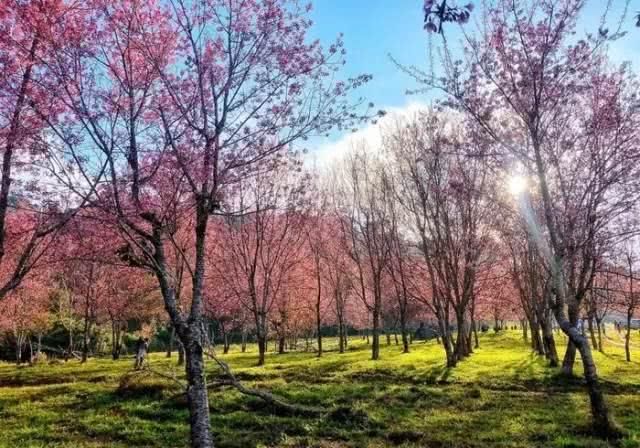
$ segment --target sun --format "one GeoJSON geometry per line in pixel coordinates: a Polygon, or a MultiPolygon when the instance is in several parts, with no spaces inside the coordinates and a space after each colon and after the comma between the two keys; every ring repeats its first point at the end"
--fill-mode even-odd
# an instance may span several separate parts
{"type": "Polygon", "coordinates": [[[512,175],[509,179],[508,187],[510,192],[515,196],[519,195],[526,190],[528,186],[526,178],[520,175],[512,175]]]}

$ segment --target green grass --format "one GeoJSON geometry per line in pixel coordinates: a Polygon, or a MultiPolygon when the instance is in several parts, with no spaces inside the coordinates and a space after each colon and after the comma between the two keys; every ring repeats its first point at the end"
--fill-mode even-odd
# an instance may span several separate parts
{"type": "MultiPolygon", "coordinates": [[[[329,352],[319,360],[311,353],[269,354],[266,367],[255,367],[256,357],[255,347],[243,355],[235,350],[224,358],[247,385],[271,390],[293,402],[332,409],[351,408],[352,412],[334,412],[320,418],[284,415],[231,389],[212,389],[210,397],[212,427],[218,447],[333,447],[607,447],[607,442],[589,437],[588,399],[580,380],[564,380],[524,345],[520,333],[510,332],[500,335],[484,334],[479,350],[453,370],[444,368],[442,350],[434,342],[413,344],[411,354],[401,354],[397,345],[383,346],[380,361],[371,362],[367,344],[355,338],[348,353],[329,352]]],[[[93,359],[83,365],[73,362],[17,368],[10,364],[0,364],[0,447],[183,447],[188,445],[188,414],[183,396],[171,380],[155,376],[127,376],[133,362],[129,359],[114,362],[107,359],[93,359]]],[[[608,400],[617,421],[629,434],[620,444],[624,447],[640,447],[640,362],[626,363],[618,339],[614,338],[606,347],[607,354],[595,354],[608,400]]],[[[171,360],[154,353],[149,363],[154,370],[182,375],[171,360]]],[[[635,354],[640,360],[640,338],[635,339],[635,354]]],[[[557,337],[562,351],[563,338],[557,337]]]]}

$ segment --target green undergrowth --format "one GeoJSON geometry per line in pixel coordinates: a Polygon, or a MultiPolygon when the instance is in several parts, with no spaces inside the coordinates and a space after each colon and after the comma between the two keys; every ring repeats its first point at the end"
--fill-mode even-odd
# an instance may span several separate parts
{"type": "MultiPolygon", "coordinates": [[[[212,388],[210,392],[211,421],[217,448],[284,447],[350,448],[361,447],[607,447],[615,444],[590,436],[588,399],[581,378],[566,379],[531,352],[518,332],[482,335],[479,350],[452,370],[445,367],[443,350],[433,341],[414,343],[409,354],[401,354],[399,345],[383,346],[380,360],[372,362],[366,341],[352,339],[351,348],[343,355],[331,350],[319,359],[312,353],[269,354],[265,367],[256,367],[256,346],[243,353],[233,346],[230,354],[222,356],[246,385],[268,390],[290,401],[328,410],[322,417],[285,414],[229,388],[212,388]]],[[[184,447],[188,445],[188,411],[179,383],[184,377],[182,370],[162,354],[152,354],[149,367],[163,376],[148,372],[131,374],[132,360],[90,359],[85,365],[74,361],[28,367],[0,364],[0,447],[184,447]]],[[[640,447],[640,362],[626,363],[619,338],[611,336],[604,354],[595,354],[607,398],[615,418],[627,435],[617,446],[640,447]]],[[[640,338],[635,335],[634,354],[640,360],[640,338]]],[[[211,378],[218,374],[213,363],[209,364],[211,378]]],[[[562,354],[564,337],[557,336],[562,354]]],[[[580,373],[581,366],[578,361],[575,372],[580,373]]]]}

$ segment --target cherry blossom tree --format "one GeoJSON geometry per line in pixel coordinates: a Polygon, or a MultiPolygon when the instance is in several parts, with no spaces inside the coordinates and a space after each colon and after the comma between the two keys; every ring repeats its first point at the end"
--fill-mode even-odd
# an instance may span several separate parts
{"type": "MultiPolygon", "coordinates": [[[[344,49],[340,38],[325,50],[318,41],[309,41],[309,8],[293,0],[266,0],[245,2],[173,0],[167,2],[130,0],[94,1],[85,21],[84,40],[57,52],[52,71],[63,90],[64,106],[69,109],[68,120],[49,124],[66,153],[70,155],[81,178],[95,180],[101,164],[108,166],[106,180],[91,202],[111,218],[105,223],[118,229],[127,243],[121,254],[136,266],[144,267],[155,275],[172,325],[185,349],[192,447],[212,447],[204,362],[204,305],[205,253],[210,215],[233,212],[226,200],[234,196],[231,190],[261,163],[274,159],[298,141],[337,127],[350,127],[362,118],[345,98],[350,91],[370,79],[368,75],[337,82],[335,72],[343,65],[344,49]],[[189,257],[190,307],[180,307],[176,300],[177,284],[167,264],[172,237],[184,215],[193,215],[192,240],[189,257]]],[[[59,181],[69,180],[58,170],[59,181]]]]}
{"type": "Polygon", "coordinates": [[[487,4],[485,27],[472,35],[466,33],[464,61],[455,61],[450,51],[443,60],[445,75],[440,79],[413,70],[413,74],[428,84],[443,89],[451,103],[472,118],[498,146],[503,160],[510,162],[515,159],[532,179],[543,210],[543,230],[537,231],[537,242],[551,276],[552,308],[556,321],[571,340],[562,365],[566,373],[572,373],[576,350],[580,352],[590,400],[595,431],[606,436],[620,434],[612,423],[600,385],[590,346],[577,327],[581,302],[591,287],[595,271],[593,267],[613,233],[612,224],[630,210],[638,190],[635,183],[637,114],[633,98],[637,90],[625,67],[610,69],[603,45],[621,34],[601,28],[583,39],[573,38],[577,20],[585,3],[579,0],[564,0],[560,2],[533,0],[512,1],[498,0],[487,4]]]}
{"type": "MultiPolygon", "coordinates": [[[[306,208],[307,183],[305,176],[291,171],[291,167],[285,164],[277,168],[259,171],[239,183],[233,208],[244,211],[239,215],[227,215],[218,226],[220,237],[215,249],[218,258],[212,263],[225,282],[227,290],[231,291],[253,317],[259,351],[258,365],[264,365],[267,348],[269,322],[275,329],[282,343],[285,336],[289,318],[289,288],[295,288],[298,280],[296,274],[297,267],[304,261],[305,230],[307,223],[306,208]]],[[[298,164],[294,159],[291,163],[298,164]]]]}

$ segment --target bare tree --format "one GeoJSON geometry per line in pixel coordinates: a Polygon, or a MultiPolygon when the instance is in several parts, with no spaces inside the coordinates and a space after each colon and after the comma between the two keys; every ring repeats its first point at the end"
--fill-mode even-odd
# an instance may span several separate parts
{"type": "Polygon", "coordinates": [[[489,166],[483,157],[477,157],[484,149],[482,143],[473,132],[453,126],[453,121],[447,118],[446,114],[422,113],[406,123],[398,123],[395,129],[385,136],[385,146],[398,168],[402,184],[397,196],[411,217],[412,227],[426,266],[432,294],[429,302],[438,320],[449,367],[454,365],[472,352],[469,336],[472,329],[470,312],[472,307],[478,272],[489,243],[490,211],[487,194],[489,187],[489,166]],[[454,314],[457,330],[455,341],[449,327],[449,310],[454,314]]]}
{"type": "Polygon", "coordinates": [[[344,180],[341,190],[345,200],[339,205],[339,220],[343,241],[354,266],[354,293],[361,301],[371,315],[372,331],[372,360],[378,360],[380,355],[380,339],[383,305],[383,292],[384,280],[390,261],[390,247],[388,243],[388,233],[390,229],[389,213],[387,204],[393,199],[387,196],[388,191],[380,188],[383,170],[379,159],[372,155],[365,146],[355,148],[344,162],[344,180]]]}

